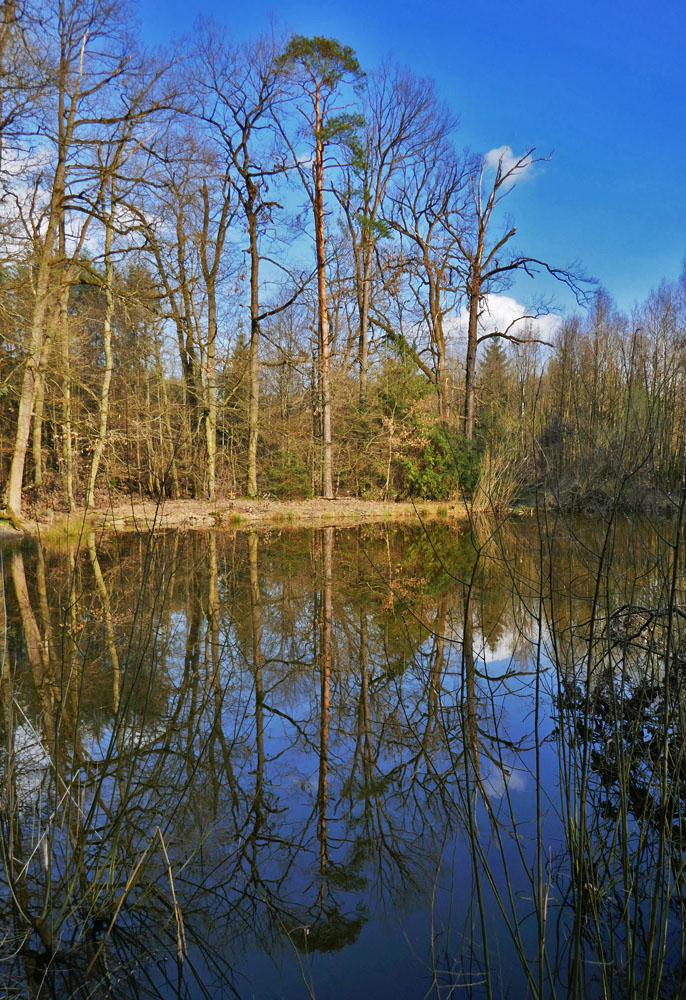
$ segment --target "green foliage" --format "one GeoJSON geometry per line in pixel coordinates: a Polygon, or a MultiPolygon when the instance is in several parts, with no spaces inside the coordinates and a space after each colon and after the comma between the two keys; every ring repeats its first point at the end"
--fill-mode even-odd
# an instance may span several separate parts
{"type": "Polygon", "coordinates": [[[319,137],[326,143],[333,139],[343,140],[352,152],[354,159],[359,158],[362,149],[359,138],[358,131],[364,124],[364,118],[358,114],[341,114],[330,116],[319,132],[319,137]]]}
{"type": "Polygon", "coordinates": [[[482,450],[479,442],[469,442],[460,434],[449,434],[442,426],[434,425],[427,433],[415,455],[402,458],[406,476],[405,495],[437,500],[446,499],[458,490],[471,493],[477,484],[482,450]]]}
{"type": "Polygon", "coordinates": [[[361,212],[356,215],[356,220],[360,228],[360,231],[364,238],[372,242],[375,242],[381,239],[389,239],[393,232],[391,226],[385,219],[370,217],[361,212]]]}
{"type": "Polygon", "coordinates": [[[311,924],[296,927],[289,931],[289,938],[299,950],[309,954],[317,951],[323,953],[338,951],[353,944],[359,936],[367,918],[365,912],[356,912],[353,917],[342,914],[337,905],[320,915],[316,921],[311,924]]]}
{"type": "Polygon", "coordinates": [[[416,368],[418,372],[420,368],[418,350],[416,342],[410,342],[403,333],[389,328],[385,330],[385,336],[386,346],[400,359],[405,362],[411,362],[416,368]]]}
{"type": "Polygon", "coordinates": [[[306,466],[298,456],[280,447],[272,457],[272,462],[266,467],[266,475],[269,492],[275,495],[278,499],[303,498],[310,498],[311,494],[310,482],[306,466]]]}
{"type": "Polygon", "coordinates": [[[287,73],[299,68],[309,76],[332,90],[344,76],[362,77],[362,71],[354,51],[351,47],[342,45],[337,40],[319,36],[310,38],[300,35],[293,35],[288,44],[280,60],[280,68],[287,73]]]}
{"type": "Polygon", "coordinates": [[[512,366],[501,340],[497,337],[490,340],[479,367],[480,398],[479,415],[479,422],[482,428],[497,437],[505,431],[511,412],[511,401],[514,396],[514,387],[512,366]]]}
{"type": "Polygon", "coordinates": [[[397,420],[402,420],[408,417],[416,403],[426,398],[432,392],[432,387],[424,375],[419,371],[410,354],[406,353],[399,360],[389,359],[385,362],[381,376],[377,384],[377,397],[381,412],[386,417],[392,416],[397,420]]]}

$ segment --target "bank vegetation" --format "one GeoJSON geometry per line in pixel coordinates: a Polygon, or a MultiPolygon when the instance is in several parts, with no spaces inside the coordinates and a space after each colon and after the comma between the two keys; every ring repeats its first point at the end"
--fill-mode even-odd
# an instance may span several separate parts
{"type": "Polygon", "coordinates": [[[664,284],[627,316],[570,262],[545,261],[520,239],[510,214],[514,184],[538,162],[537,151],[476,153],[462,148],[456,109],[445,105],[432,82],[391,63],[363,68],[350,48],[333,39],[265,35],[240,45],[215,24],[201,22],[176,51],[152,53],[139,47],[135,23],[118,0],[3,0],[0,15],[0,187],[0,479],[5,522],[103,506],[126,494],[140,500],[323,497],[449,501],[481,493],[500,505],[536,494],[555,504],[583,508],[607,502],[668,509],[680,479],[684,415],[686,277],[664,284]],[[498,326],[489,307],[521,275],[553,277],[574,293],[581,309],[556,326],[541,324],[540,302],[498,326]]]}

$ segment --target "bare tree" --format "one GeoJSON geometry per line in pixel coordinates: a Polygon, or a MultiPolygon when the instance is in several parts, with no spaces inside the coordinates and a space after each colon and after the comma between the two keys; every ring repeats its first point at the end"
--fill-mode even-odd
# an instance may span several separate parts
{"type": "Polygon", "coordinates": [[[423,161],[429,151],[441,147],[456,124],[456,117],[439,101],[433,81],[417,77],[409,70],[392,66],[386,60],[378,70],[367,76],[363,102],[364,127],[361,146],[346,164],[343,184],[334,190],[342,210],[353,250],[355,286],[359,331],[358,361],[359,365],[359,397],[361,409],[366,405],[368,376],[370,312],[375,266],[379,241],[391,235],[389,220],[391,212],[390,196],[395,181],[401,185],[398,175],[411,164],[423,161]]]}
{"type": "Polygon", "coordinates": [[[0,4],[0,171],[5,167],[5,153],[23,149],[23,141],[35,120],[36,105],[44,93],[49,81],[41,60],[36,60],[33,35],[41,21],[41,0],[3,0],[0,4]]]}
{"type": "MultiPolygon", "coordinates": [[[[487,157],[473,173],[471,180],[472,223],[468,229],[461,227],[452,230],[463,261],[456,267],[462,281],[467,302],[468,324],[465,366],[464,430],[467,441],[472,439],[474,430],[477,347],[479,343],[491,337],[499,336],[517,343],[532,342],[532,337],[519,338],[513,330],[515,324],[510,324],[507,329],[490,331],[479,337],[479,320],[483,310],[487,294],[497,289],[518,270],[532,276],[544,270],[570,287],[579,298],[584,298],[583,281],[572,270],[557,268],[537,258],[510,251],[508,245],[516,233],[516,227],[511,227],[493,238],[492,231],[496,209],[525,171],[542,159],[534,157],[534,147],[519,157],[514,157],[510,149],[505,147],[494,166],[487,157]]],[[[515,321],[536,318],[527,313],[515,321]]]]}
{"type": "Polygon", "coordinates": [[[463,292],[455,271],[460,255],[460,237],[468,226],[467,198],[468,194],[469,162],[466,156],[458,155],[448,143],[427,148],[423,157],[415,159],[404,168],[393,196],[392,226],[401,235],[402,247],[399,263],[406,273],[415,302],[419,310],[419,325],[428,331],[432,366],[421,365],[437,387],[440,419],[445,426],[449,420],[449,404],[448,361],[445,322],[447,316],[454,313],[463,292]]]}
{"type": "Polygon", "coordinates": [[[192,491],[195,496],[201,491],[214,499],[216,486],[217,386],[216,365],[216,345],[218,330],[218,284],[228,268],[225,252],[226,241],[235,212],[234,189],[228,178],[225,163],[205,141],[204,135],[192,130],[190,117],[174,116],[164,140],[157,143],[154,152],[156,164],[148,186],[149,200],[128,200],[127,207],[136,216],[158,273],[166,306],[166,317],[173,322],[183,378],[187,449],[192,456],[196,440],[203,439],[205,458],[202,486],[197,466],[192,472],[192,491]]]}
{"type": "MultiPolygon", "coordinates": [[[[111,141],[112,130],[123,121],[139,120],[142,110],[136,99],[130,99],[129,82],[139,77],[140,63],[131,55],[136,51],[122,20],[118,0],[98,4],[88,0],[52,0],[44,5],[31,50],[37,71],[43,73],[47,84],[33,125],[42,135],[41,162],[49,165],[38,170],[26,210],[20,208],[34,249],[35,263],[34,299],[18,411],[13,454],[3,502],[10,517],[21,519],[22,483],[31,423],[51,332],[51,302],[56,302],[65,323],[68,288],[107,183],[109,172],[97,158],[96,151],[111,141]]],[[[66,389],[70,380],[65,370],[66,389]]]]}
{"type": "Polygon", "coordinates": [[[227,177],[234,193],[247,227],[250,280],[250,316],[248,421],[247,496],[257,497],[257,453],[259,420],[260,324],[263,317],[260,302],[260,239],[278,203],[269,197],[270,184],[284,169],[273,146],[275,134],[272,121],[281,97],[279,81],[279,45],[272,36],[264,36],[252,44],[232,48],[212,24],[205,28],[199,41],[198,56],[201,68],[201,116],[211,127],[211,134],[226,165],[227,177]]]}

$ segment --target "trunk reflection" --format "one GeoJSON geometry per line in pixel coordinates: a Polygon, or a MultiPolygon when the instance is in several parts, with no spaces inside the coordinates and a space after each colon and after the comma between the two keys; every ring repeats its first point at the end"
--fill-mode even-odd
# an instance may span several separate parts
{"type": "Polygon", "coordinates": [[[106,996],[120,977],[134,993],[145,976],[150,995],[171,996],[211,979],[239,995],[316,992],[336,998],[357,968],[362,982],[378,973],[397,990],[498,996],[501,990],[578,996],[647,989],[661,977],[680,983],[676,948],[685,898],[681,865],[684,788],[682,597],[669,588],[675,545],[621,526],[600,592],[596,537],[587,523],[565,539],[557,532],[540,541],[535,526],[524,524],[495,533],[485,529],[481,548],[448,530],[361,529],[305,533],[173,535],[100,541],[91,533],[81,549],[8,553],[6,650],[2,662],[2,857],[3,975],[37,997],[106,996]],[[592,972],[600,961],[608,972],[599,988],[592,972]],[[665,890],[650,894],[658,870],[665,890]],[[163,961],[176,955],[173,975],[163,961]]]}

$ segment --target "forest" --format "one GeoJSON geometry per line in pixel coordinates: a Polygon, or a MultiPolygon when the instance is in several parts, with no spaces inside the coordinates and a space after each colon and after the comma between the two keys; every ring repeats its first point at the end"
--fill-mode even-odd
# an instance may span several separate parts
{"type": "Polygon", "coordinates": [[[142,50],[129,9],[117,0],[3,0],[0,17],[0,399],[0,505],[11,522],[50,509],[92,508],[119,494],[158,498],[274,497],[449,498],[482,492],[503,505],[533,494],[571,510],[609,502],[632,510],[669,509],[682,477],[686,363],[686,269],[626,315],[576,263],[543,260],[518,232],[514,188],[544,158],[535,150],[474,152],[460,144],[459,109],[446,105],[433,82],[389,61],[362,68],[353,49],[332,38],[266,34],[240,45],[219,25],[203,20],[171,51],[142,50]],[[552,278],[574,294],[579,309],[554,326],[540,323],[554,305],[536,295],[537,277],[552,278]],[[532,304],[500,326],[488,306],[523,275],[531,277],[532,304]]]}

